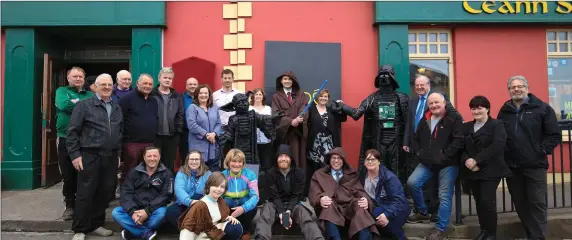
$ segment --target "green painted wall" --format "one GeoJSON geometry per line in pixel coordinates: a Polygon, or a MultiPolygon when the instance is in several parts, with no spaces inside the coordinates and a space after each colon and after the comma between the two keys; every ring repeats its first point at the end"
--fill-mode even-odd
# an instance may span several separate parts
{"type": "MultiPolygon", "coordinates": [[[[478,14],[472,14],[463,9],[463,1],[447,2],[428,1],[424,2],[383,1],[375,3],[375,22],[380,23],[472,23],[480,22],[501,23],[572,23],[572,13],[564,14],[559,13],[555,10],[559,9],[565,12],[572,11],[572,5],[570,1],[554,2],[556,1],[546,1],[546,9],[539,4],[538,12],[526,14],[526,4],[531,4],[533,3],[520,3],[520,13],[509,13],[503,14],[500,12],[511,9],[508,7],[503,7],[503,4],[509,4],[515,12],[517,3],[513,1],[498,1],[491,3],[493,1],[487,1],[494,13],[489,14],[484,11],[478,14]],[[547,13],[542,13],[544,9],[547,13]]],[[[483,1],[470,1],[466,3],[473,9],[478,10],[482,10],[483,1]]],[[[530,11],[535,10],[530,5],[530,11]]]]}
{"type": "Polygon", "coordinates": [[[378,30],[379,38],[378,36],[379,48],[379,65],[381,66],[385,64],[392,64],[396,71],[396,77],[400,87],[397,91],[409,94],[410,92],[410,82],[409,64],[408,41],[408,25],[390,25],[380,24],[378,26],[378,30]]]}
{"type": "Polygon", "coordinates": [[[43,2],[3,1],[1,4],[1,24],[3,27],[10,26],[101,26],[166,26],[166,2],[162,1],[150,2],[137,2],[117,1],[97,2],[83,1],[70,2],[66,1],[58,2],[43,2]]]}
{"type": "Polygon", "coordinates": [[[153,78],[155,83],[158,84],[158,74],[162,66],[161,64],[162,50],[162,28],[133,28],[132,31],[132,57],[131,55],[132,73],[133,79],[137,79],[141,73],[145,73],[150,74],[153,78]]]}
{"type": "Polygon", "coordinates": [[[2,172],[2,189],[32,189],[40,186],[41,168],[41,146],[41,137],[40,133],[41,113],[40,107],[41,87],[36,79],[43,77],[37,63],[41,54],[38,45],[38,39],[33,28],[16,29],[6,29],[5,34],[5,70],[4,87],[13,91],[4,91],[4,124],[2,172]]]}

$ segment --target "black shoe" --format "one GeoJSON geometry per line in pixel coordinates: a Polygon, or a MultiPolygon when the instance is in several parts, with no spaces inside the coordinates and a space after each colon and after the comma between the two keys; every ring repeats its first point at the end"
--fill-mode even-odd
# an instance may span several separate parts
{"type": "Polygon", "coordinates": [[[487,232],[485,236],[481,239],[484,240],[496,240],[497,238],[496,236],[496,232],[489,232],[491,231],[487,232]]]}
{"type": "Polygon", "coordinates": [[[430,222],[436,223],[437,221],[438,223],[438,214],[436,213],[432,214],[430,216],[430,222]]]}
{"type": "Polygon", "coordinates": [[[62,218],[65,221],[69,221],[73,219],[74,209],[70,207],[67,207],[63,213],[62,218]]]}
{"type": "Polygon", "coordinates": [[[126,230],[124,230],[121,232],[121,236],[123,240],[129,240],[134,239],[134,238],[130,232],[126,230]]]}
{"type": "Polygon", "coordinates": [[[489,233],[485,230],[481,230],[478,236],[472,240],[483,240],[486,236],[489,233]]]}
{"type": "Polygon", "coordinates": [[[429,222],[430,219],[428,215],[424,215],[420,213],[414,213],[414,214],[408,217],[407,222],[410,223],[429,223],[429,222]]]}

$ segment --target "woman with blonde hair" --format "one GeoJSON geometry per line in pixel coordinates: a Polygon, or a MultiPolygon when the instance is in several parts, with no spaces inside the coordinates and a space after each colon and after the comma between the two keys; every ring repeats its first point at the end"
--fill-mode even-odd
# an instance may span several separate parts
{"type": "Polygon", "coordinates": [[[226,177],[221,172],[216,172],[209,176],[206,182],[204,190],[205,196],[198,201],[182,215],[180,229],[180,240],[237,240],[241,238],[242,232],[242,227],[239,221],[234,217],[230,215],[230,209],[222,197],[224,195],[227,185],[226,177]]]}
{"type": "Polygon", "coordinates": [[[231,216],[236,217],[243,225],[243,234],[242,239],[250,239],[250,224],[256,214],[256,207],[259,199],[258,184],[258,180],[256,174],[246,167],[245,156],[243,152],[238,149],[231,149],[227,154],[224,160],[224,165],[225,170],[222,172],[228,180],[228,190],[224,195],[224,199],[232,211],[231,216]]]}
{"type": "Polygon", "coordinates": [[[202,198],[205,187],[205,183],[211,174],[203,159],[201,151],[195,149],[190,151],[179,170],[175,178],[174,189],[176,197],[175,203],[171,204],[166,211],[166,219],[172,226],[177,227],[177,220],[185,210],[186,210],[202,198]]]}

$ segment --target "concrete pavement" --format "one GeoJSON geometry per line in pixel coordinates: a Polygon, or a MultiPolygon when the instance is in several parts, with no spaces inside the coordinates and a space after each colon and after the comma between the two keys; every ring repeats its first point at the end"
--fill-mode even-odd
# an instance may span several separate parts
{"type": "MultiPolygon", "coordinates": [[[[61,232],[69,231],[72,222],[65,222],[60,219],[64,208],[61,195],[61,183],[49,188],[26,191],[3,191],[1,204],[2,210],[2,224],[1,228],[3,232],[61,232]]],[[[550,239],[572,239],[572,208],[563,208],[561,209],[550,209],[549,214],[549,229],[550,239]]],[[[512,239],[525,237],[516,213],[499,214],[499,239],[512,239]]],[[[447,235],[451,238],[471,239],[479,233],[478,221],[475,216],[466,216],[463,225],[450,225],[447,235]]],[[[406,224],[405,229],[408,237],[425,237],[431,230],[434,224],[406,224]]],[[[111,209],[119,204],[115,199],[107,210],[107,218],[104,226],[109,228],[119,233],[121,229],[111,218],[111,209]]],[[[272,232],[278,237],[299,236],[299,230],[291,232],[282,231],[280,227],[276,225],[272,232]]],[[[463,212],[468,213],[468,204],[463,204],[463,212]]],[[[463,203],[468,203],[468,196],[463,196],[463,203]]],[[[566,201],[566,205],[570,205],[570,201],[566,201]]],[[[556,200],[560,199],[557,194],[556,200]]],[[[559,185],[556,189],[561,189],[559,185]]]]}

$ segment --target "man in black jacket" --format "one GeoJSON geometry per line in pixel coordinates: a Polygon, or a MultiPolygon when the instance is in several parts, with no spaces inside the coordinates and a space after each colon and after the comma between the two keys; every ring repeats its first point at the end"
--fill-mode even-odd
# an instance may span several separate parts
{"type": "Polygon", "coordinates": [[[157,136],[154,145],[161,149],[161,159],[165,166],[173,172],[177,153],[177,147],[179,144],[180,136],[183,132],[183,126],[185,123],[184,100],[182,95],[178,93],[172,88],[174,73],[172,69],[167,66],[159,71],[159,85],[154,89],[152,94],[158,103],[158,119],[157,136]]]}
{"type": "Polygon", "coordinates": [[[410,222],[425,222],[429,221],[428,210],[424,200],[422,189],[423,185],[434,175],[438,175],[439,193],[439,201],[438,218],[435,228],[427,238],[429,240],[439,240],[445,237],[445,232],[449,224],[452,210],[452,203],[455,181],[458,174],[458,158],[463,146],[462,120],[455,116],[454,112],[445,110],[446,101],[444,95],[437,93],[431,93],[428,98],[429,111],[426,112],[419,123],[417,131],[413,137],[410,151],[419,160],[419,164],[409,178],[407,184],[415,206],[418,212],[411,216],[408,220],[410,222]]]}
{"type": "Polygon", "coordinates": [[[147,147],[144,151],[143,161],[135,168],[130,171],[121,190],[120,206],[115,208],[112,213],[112,218],[126,230],[121,231],[123,239],[141,238],[148,239],[152,239],[157,235],[156,230],[162,223],[164,219],[167,205],[171,200],[173,193],[173,174],[160,161],[160,149],[156,147],[147,147]]]}
{"type": "Polygon", "coordinates": [[[511,99],[503,105],[498,115],[498,119],[504,122],[507,135],[505,154],[505,160],[512,172],[512,177],[507,178],[507,184],[519,217],[529,239],[545,239],[547,232],[547,208],[545,197],[547,190],[546,170],[548,166],[547,155],[552,154],[554,149],[561,141],[561,132],[559,128],[555,112],[551,106],[529,93],[528,82],[524,76],[514,76],[508,79],[508,88],[511,99]]]}
{"type": "Polygon", "coordinates": [[[72,228],[75,233],[73,240],[83,240],[89,231],[101,236],[111,236],[113,232],[102,227],[105,219],[105,211],[115,188],[117,177],[117,171],[119,163],[118,152],[121,148],[121,142],[123,131],[123,117],[120,107],[111,98],[113,84],[112,77],[108,74],[100,74],[95,81],[96,89],[96,95],[91,98],[79,101],[73,111],[68,125],[66,146],[74,167],[78,172],[78,183],[72,228]]]}
{"type": "Polygon", "coordinates": [[[312,219],[311,213],[300,201],[303,197],[305,178],[306,175],[303,169],[298,168],[294,166],[291,156],[290,145],[280,144],[277,156],[277,162],[276,166],[267,171],[266,177],[270,192],[270,197],[268,202],[264,204],[260,213],[260,217],[256,225],[255,240],[270,240],[272,236],[271,228],[277,217],[286,230],[290,229],[292,225],[292,220],[299,224],[305,239],[309,240],[324,239],[318,226],[312,219]]]}

